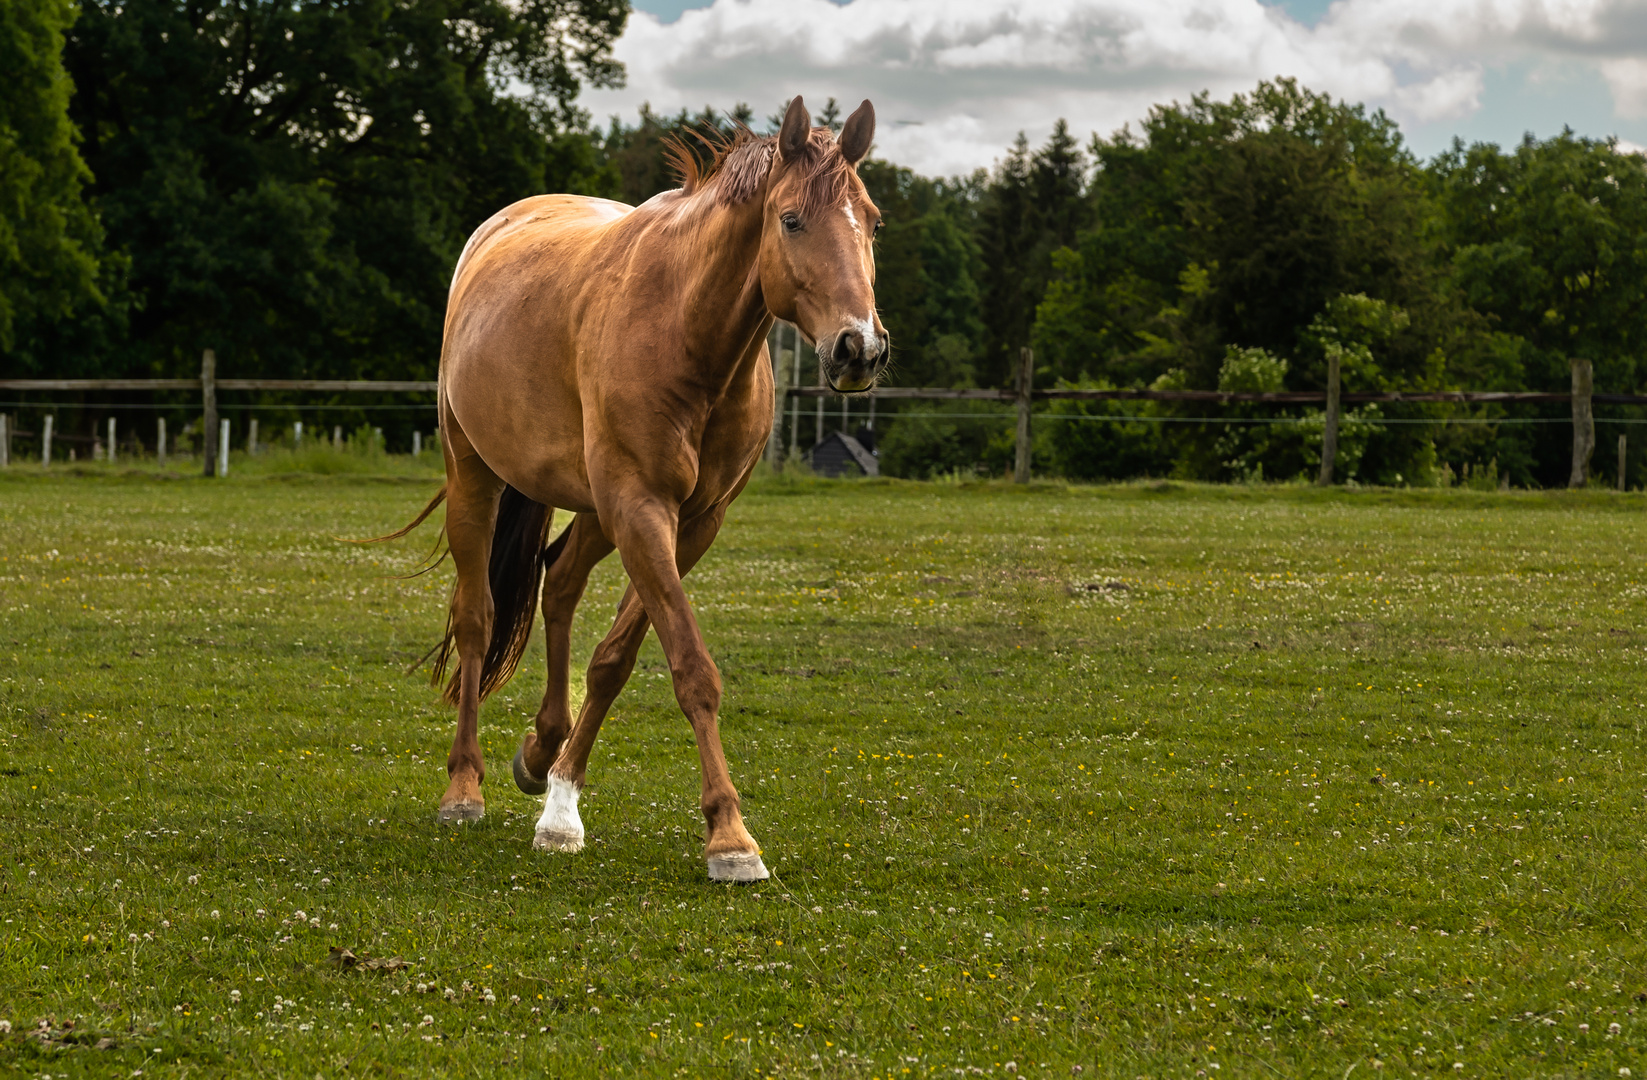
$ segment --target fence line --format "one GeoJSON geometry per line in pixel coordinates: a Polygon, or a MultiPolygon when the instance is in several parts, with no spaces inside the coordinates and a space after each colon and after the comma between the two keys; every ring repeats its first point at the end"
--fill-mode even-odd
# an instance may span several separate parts
{"type": "MultiPolygon", "coordinates": [[[[1033,354],[1028,348],[1021,350],[1013,389],[881,387],[868,394],[872,422],[876,400],[978,400],[1015,404],[1017,426],[1014,479],[1021,484],[1029,479],[1032,401],[1144,401],[1325,406],[1323,463],[1318,483],[1331,483],[1342,404],[1498,404],[1571,403],[1572,420],[1532,419],[1465,420],[1382,418],[1377,423],[1479,422],[1484,423],[1572,422],[1574,435],[1570,486],[1585,484],[1595,444],[1594,426],[1597,422],[1634,423],[1642,421],[1593,417],[1593,404],[1647,406],[1647,395],[1593,393],[1592,367],[1588,360],[1572,359],[1572,392],[1427,391],[1364,393],[1340,393],[1335,370],[1330,370],[1326,391],[1268,392],[1127,389],[1033,388],[1033,354]]],[[[204,408],[205,475],[217,473],[219,452],[227,458],[227,434],[218,423],[217,391],[321,392],[328,393],[433,393],[439,382],[422,380],[225,379],[215,377],[215,352],[205,349],[199,379],[0,379],[0,390],[62,392],[109,390],[142,391],[200,391],[204,408]]],[[[818,430],[821,436],[823,399],[837,395],[828,385],[800,386],[799,334],[784,366],[782,344],[772,349],[775,383],[774,418],[781,419],[786,401],[790,406],[792,450],[800,398],[818,398],[818,430]]],[[[1081,419],[1170,422],[1283,423],[1300,419],[1112,416],[1081,419]]],[[[11,436],[26,436],[0,417],[0,463],[8,463],[11,436]]],[[[51,416],[44,423],[43,461],[50,461],[51,416]]],[[[68,403],[84,407],[156,407],[119,403],[68,403]]],[[[230,405],[223,408],[252,409],[268,405],[230,405]]],[[[376,408],[412,409],[429,406],[369,406],[376,408]]],[[[317,405],[304,408],[351,408],[355,406],[317,405]]],[[[1073,416],[1042,416],[1046,419],[1078,419],[1073,416]]],[[[776,456],[775,435],[767,453],[776,456]]],[[[37,403],[7,402],[18,407],[37,403]]]]}

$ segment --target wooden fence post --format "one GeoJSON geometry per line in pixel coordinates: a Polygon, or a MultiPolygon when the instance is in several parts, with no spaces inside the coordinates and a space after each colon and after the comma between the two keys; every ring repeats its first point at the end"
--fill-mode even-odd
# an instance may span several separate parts
{"type": "Polygon", "coordinates": [[[1618,492],[1626,492],[1626,477],[1627,443],[1626,434],[1620,434],[1618,438],[1617,485],[1618,492]]]}
{"type": "Polygon", "coordinates": [[[1341,392],[1340,350],[1329,347],[1327,356],[1328,370],[1321,464],[1317,482],[1318,486],[1329,486],[1333,483],[1340,418],[1341,392]]]}
{"type": "Polygon", "coordinates": [[[295,450],[301,447],[303,435],[303,425],[302,421],[295,421],[293,425],[293,449],[295,450]]]}
{"type": "Polygon", "coordinates": [[[51,462],[51,447],[54,423],[54,415],[48,414],[43,418],[42,443],[42,455],[41,462],[43,467],[49,466],[51,462]]]}
{"type": "Polygon", "coordinates": [[[336,450],[341,450],[344,442],[342,429],[341,425],[334,425],[333,438],[332,436],[333,448],[336,450]]]}
{"type": "Polygon", "coordinates": [[[248,456],[255,456],[258,452],[258,435],[259,423],[257,418],[252,418],[249,422],[247,441],[247,450],[248,456]]]}
{"type": "Polygon", "coordinates": [[[421,431],[416,429],[413,433],[412,444],[412,456],[415,458],[420,457],[422,449],[421,442],[421,431]]]}
{"type": "Polygon", "coordinates": [[[217,476],[226,477],[228,473],[230,452],[230,421],[226,417],[220,421],[220,430],[218,439],[217,476]]]}
{"type": "Polygon", "coordinates": [[[10,429],[9,418],[6,414],[0,413],[0,467],[9,467],[10,438],[10,429]]]}
{"type": "Polygon", "coordinates": [[[162,417],[158,419],[157,432],[157,465],[165,466],[166,458],[167,428],[165,419],[162,417]]]}
{"type": "Polygon", "coordinates": [[[1579,488],[1585,486],[1588,480],[1589,466],[1595,445],[1594,421],[1592,408],[1593,372],[1590,360],[1570,359],[1571,370],[1573,441],[1573,456],[1568,488],[1579,488]]]}
{"type": "Polygon", "coordinates": [[[204,410],[202,438],[204,451],[203,475],[209,478],[215,475],[218,450],[218,424],[215,371],[215,350],[206,348],[203,353],[201,376],[204,410]]]}
{"type": "Polygon", "coordinates": [[[1016,449],[1014,475],[1014,482],[1021,484],[1029,482],[1031,461],[1031,436],[1030,415],[1033,365],[1033,352],[1028,346],[1021,348],[1016,382],[1017,410],[1016,449]]]}

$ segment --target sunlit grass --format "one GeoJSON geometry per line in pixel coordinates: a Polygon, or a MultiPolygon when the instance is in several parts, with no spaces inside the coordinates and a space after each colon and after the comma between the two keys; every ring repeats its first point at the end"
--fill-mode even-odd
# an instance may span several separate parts
{"type": "MultiPolygon", "coordinates": [[[[442,627],[449,572],[400,580],[435,538],[432,526],[390,550],[334,543],[399,527],[439,483],[434,471],[391,458],[366,475],[280,481],[324,469],[232,469],[229,480],[0,473],[0,724],[4,738],[0,888],[0,1057],[26,1074],[602,1073],[813,1072],[828,1076],[1023,1075],[1344,1075],[1347,1069],[1472,1075],[1615,1075],[1641,1060],[1643,836],[1643,500],[1638,496],[1127,486],[1105,489],[762,478],[739,502],[689,589],[727,686],[721,726],[748,821],[775,876],[756,888],[711,887],[701,857],[696,754],[653,640],[596,748],[583,805],[591,846],[573,858],[530,851],[536,802],[512,790],[507,763],[543,688],[540,649],[483,712],[488,819],[459,831],[435,824],[452,718],[420,676],[405,673],[442,627]],[[326,961],[330,945],[412,962],[408,971],[338,970],[326,961]]],[[[595,573],[577,631],[580,658],[603,632],[624,583],[615,558],[595,573]]]]}

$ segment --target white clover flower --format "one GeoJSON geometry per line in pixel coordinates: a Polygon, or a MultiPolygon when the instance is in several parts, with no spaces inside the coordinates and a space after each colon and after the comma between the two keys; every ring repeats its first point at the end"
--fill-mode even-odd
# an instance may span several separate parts
{"type": "Polygon", "coordinates": [[[230,998],[232,1002],[237,1003],[241,1000],[241,993],[238,989],[230,990],[230,998]]]}
{"type": "Polygon", "coordinates": [[[187,880],[189,885],[195,885],[199,883],[199,874],[189,875],[187,880]]]}
{"type": "Polygon", "coordinates": [[[211,913],[211,917],[215,920],[221,918],[221,911],[217,909],[213,909],[211,913]]]}

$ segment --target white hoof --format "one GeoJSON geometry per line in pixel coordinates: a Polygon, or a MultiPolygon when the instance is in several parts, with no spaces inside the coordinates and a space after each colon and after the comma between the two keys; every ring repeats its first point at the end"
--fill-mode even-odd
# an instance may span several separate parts
{"type": "Polygon", "coordinates": [[[766,880],[770,874],[758,854],[750,853],[735,853],[730,855],[713,856],[708,859],[709,878],[713,881],[744,883],[766,880]]]}
{"type": "Polygon", "coordinates": [[[533,846],[534,850],[573,853],[581,851],[584,845],[584,839],[581,833],[569,833],[540,829],[534,835],[533,846]]]}
{"type": "Polygon", "coordinates": [[[579,791],[575,784],[550,774],[544,810],[537,823],[533,845],[535,850],[575,853],[584,847],[584,830],[577,808],[579,791]]]}

